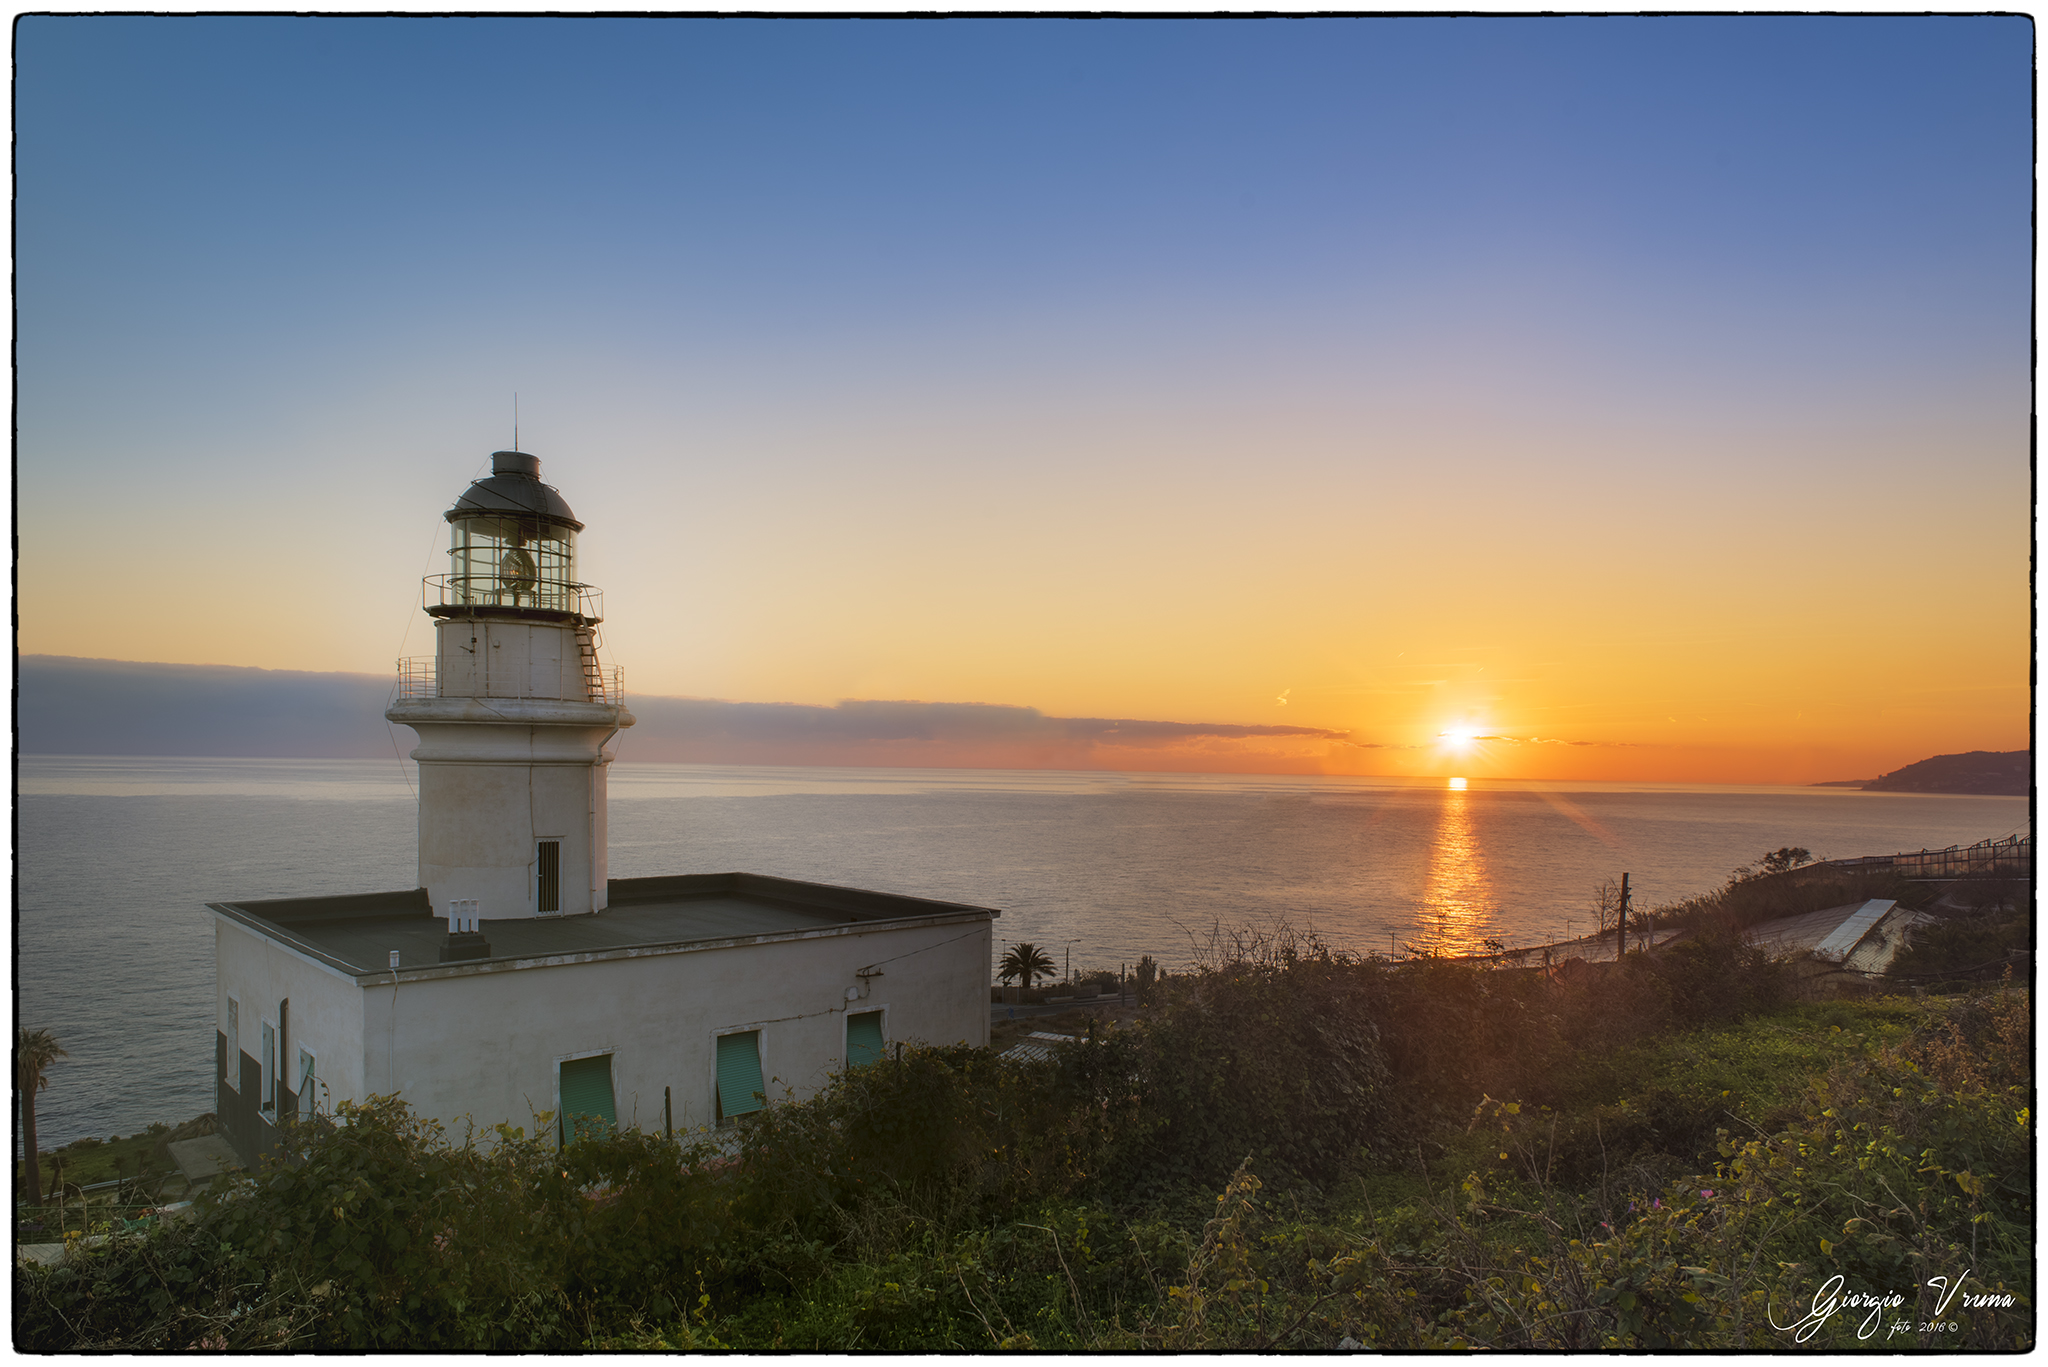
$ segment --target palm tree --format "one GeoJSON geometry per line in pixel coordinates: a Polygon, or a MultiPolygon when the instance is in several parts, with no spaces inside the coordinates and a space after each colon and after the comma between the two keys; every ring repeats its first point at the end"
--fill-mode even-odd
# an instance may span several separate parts
{"type": "Polygon", "coordinates": [[[1005,984],[1013,978],[1021,978],[1023,988],[1029,991],[1035,978],[1050,976],[1056,971],[1056,966],[1045,951],[1028,942],[1020,942],[1006,952],[999,964],[999,976],[1005,984]]]}
{"type": "Polygon", "coordinates": [[[42,1201],[36,1127],[36,1093],[49,1085],[44,1071],[58,1058],[69,1056],[47,1028],[30,1029],[23,1027],[19,1030],[17,1052],[17,1077],[20,1094],[27,1183],[27,1190],[35,1194],[33,1198],[38,1205],[42,1201]]]}

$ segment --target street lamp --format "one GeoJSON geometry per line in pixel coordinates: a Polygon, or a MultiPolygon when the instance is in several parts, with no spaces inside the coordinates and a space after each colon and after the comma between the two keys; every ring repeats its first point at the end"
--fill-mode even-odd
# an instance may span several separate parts
{"type": "Polygon", "coordinates": [[[1082,942],[1078,937],[1074,939],[1070,939],[1065,942],[1065,963],[1066,977],[1068,985],[1072,986],[1071,967],[1071,944],[1082,942]]]}

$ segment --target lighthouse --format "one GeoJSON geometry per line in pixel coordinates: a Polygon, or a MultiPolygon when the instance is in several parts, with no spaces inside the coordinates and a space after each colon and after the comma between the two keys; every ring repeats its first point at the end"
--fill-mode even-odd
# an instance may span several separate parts
{"type": "Polygon", "coordinates": [[[559,491],[541,481],[539,459],[518,451],[494,452],[490,476],[474,481],[443,516],[449,527],[449,569],[425,580],[424,609],[435,625],[435,656],[401,663],[398,696],[385,717],[418,733],[418,881],[435,912],[467,935],[479,921],[581,915],[607,906],[606,823],[607,743],[634,720],[623,704],[619,671],[603,667],[597,650],[602,594],[576,576],[576,540],[583,527],[559,491]]]}
{"type": "Polygon", "coordinates": [[[418,874],[415,888],[207,903],[216,927],[216,1113],[233,1149],[247,1166],[281,1150],[292,1116],[304,1121],[370,1097],[394,1095],[443,1126],[533,1125],[568,1145],[595,1127],[635,1127],[659,1133],[738,1124],[783,1096],[807,1096],[901,1042],[987,1044],[993,909],[754,873],[687,870],[616,880],[606,870],[608,744],[635,720],[624,706],[619,672],[600,661],[601,595],[577,576],[578,519],[529,453],[503,450],[447,511],[449,567],[427,579],[422,607],[435,624],[435,655],[399,662],[397,698],[384,715],[418,733],[418,874]]]}

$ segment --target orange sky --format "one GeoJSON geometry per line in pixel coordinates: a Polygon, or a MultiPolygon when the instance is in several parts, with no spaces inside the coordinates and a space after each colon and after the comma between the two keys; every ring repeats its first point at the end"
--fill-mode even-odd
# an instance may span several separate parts
{"type": "MultiPolygon", "coordinates": [[[[1283,472],[1237,487],[1192,471],[1179,490],[1142,498],[1128,463],[1076,502],[1047,477],[1010,488],[1003,461],[864,492],[848,473],[787,493],[726,487],[616,452],[545,458],[543,471],[585,519],[581,574],[606,589],[605,654],[624,667],[630,693],[829,705],[847,698],[1014,704],[1049,715],[1316,728],[1348,737],[1162,740],[1137,747],[1010,745],[1001,739],[791,756],[788,761],[1786,783],[1869,777],[1934,754],[2028,745],[2029,514],[2023,441],[1980,438],[1975,460],[1930,486],[1877,485],[1834,494],[1811,476],[1779,502],[1758,505],[1712,462],[1670,458],[1611,489],[1591,491],[1484,457],[1460,458],[1456,429],[1433,439],[1442,453],[1333,475],[1309,498],[1283,472]],[[693,519],[679,537],[662,509],[691,496],[715,504],[722,491],[746,515],[693,519]],[[1433,492],[1427,471],[1462,462],[1472,478],[1433,492]],[[1453,752],[1438,737],[1458,727],[1492,738],[1453,752]]],[[[133,519],[108,543],[92,540],[105,511],[23,503],[19,648],[36,653],[373,673],[432,648],[415,577],[442,555],[440,516],[473,471],[452,458],[431,476],[408,470],[401,493],[338,494],[341,516],[281,522],[251,508],[233,538],[191,540],[181,519],[133,519]]],[[[1254,438],[1210,432],[1217,448],[1254,438]]]]}
{"type": "MultiPolygon", "coordinates": [[[[954,739],[910,757],[791,755],[788,761],[1789,783],[1868,777],[1937,753],[2025,748],[2029,705],[2029,514],[2023,441],[1981,439],[1974,461],[1930,487],[1883,484],[1836,494],[1811,477],[1779,503],[1757,506],[1713,463],[1670,458],[1613,489],[1589,491],[1483,457],[1462,459],[1455,430],[1435,439],[1444,452],[1329,477],[1311,498],[1280,472],[1244,487],[1191,472],[1177,492],[1141,498],[1135,473],[1105,473],[1078,502],[1044,478],[1010,489],[1003,461],[865,492],[846,474],[771,498],[614,453],[544,458],[544,470],[587,523],[580,570],[606,591],[605,649],[634,693],[826,705],[849,698],[1014,704],[1049,715],[1318,728],[1347,740],[1258,737],[1056,749],[954,739]],[[679,536],[662,508],[725,494],[745,515],[693,519],[679,536]],[[1426,471],[1462,461],[1472,478],[1433,492],[1426,471]],[[1438,741],[1458,727],[1491,738],[1457,752],[1438,741]]],[[[19,645],[23,652],[368,673],[432,649],[416,578],[442,555],[440,516],[473,471],[454,457],[367,497],[340,490],[337,517],[278,521],[251,507],[233,537],[191,539],[184,519],[133,519],[96,544],[106,510],[23,502],[19,645]]]]}

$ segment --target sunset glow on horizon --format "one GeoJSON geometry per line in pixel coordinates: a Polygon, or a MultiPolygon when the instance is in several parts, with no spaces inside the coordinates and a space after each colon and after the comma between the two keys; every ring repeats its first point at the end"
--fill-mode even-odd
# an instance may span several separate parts
{"type": "MultiPolygon", "coordinates": [[[[17,34],[18,649],[24,653],[378,674],[430,649],[418,581],[446,567],[444,511],[513,431],[583,522],[579,573],[605,593],[604,652],[634,695],[831,706],[845,700],[999,704],[1092,728],[966,727],[747,753],[775,762],[1350,774],[1469,780],[1791,783],[1867,778],[1932,755],[2030,744],[2032,27],[2015,17],[858,21],[22,17],[17,34]]],[[[1479,894],[1444,880],[1446,908],[1479,894]]]]}

